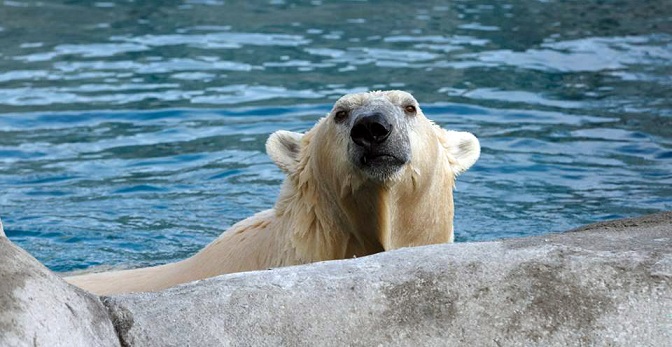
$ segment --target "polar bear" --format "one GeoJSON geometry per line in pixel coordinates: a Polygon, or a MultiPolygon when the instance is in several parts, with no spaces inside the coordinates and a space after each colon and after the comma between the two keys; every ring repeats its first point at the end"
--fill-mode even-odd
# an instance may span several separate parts
{"type": "Polygon", "coordinates": [[[254,215],[236,224],[192,257],[179,262],[153,267],[82,275],[65,278],[68,282],[99,295],[159,290],[183,283],[229,273],[265,269],[320,261],[358,257],[398,248],[449,242],[453,242],[453,188],[456,176],[471,167],[480,156],[480,146],[476,137],[470,133],[444,130],[426,118],[413,96],[404,91],[376,91],[342,96],[334,105],[333,109],[310,130],[303,134],[279,130],[270,136],[266,144],[267,154],[287,175],[274,208],[254,215]]]}

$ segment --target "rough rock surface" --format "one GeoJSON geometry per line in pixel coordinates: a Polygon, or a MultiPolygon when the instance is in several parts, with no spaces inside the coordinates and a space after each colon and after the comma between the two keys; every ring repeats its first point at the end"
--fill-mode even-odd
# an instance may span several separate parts
{"type": "Polygon", "coordinates": [[[228,275],[184,285],[161,292],[124,295],[105,299],[123,344],[130,346],[296,346],[369,346],[373,345],[424,346],[466,345],[471,346],[556,346],[579,345],[630,346],[672,346],[672,212],[641,218],[594,224],[575,231],[538,237],[479,243],[463,243],[403,249],[354,260],[336,261],[273,270],[228,275]]]}
{"type": "Polygon", "coordinates": [[[119,346],[120,343],[106,309],[98,298],[66,283],[46,268],[30,255],[10,242],[4,235],[0,235],[0,346],[119,346]]]}

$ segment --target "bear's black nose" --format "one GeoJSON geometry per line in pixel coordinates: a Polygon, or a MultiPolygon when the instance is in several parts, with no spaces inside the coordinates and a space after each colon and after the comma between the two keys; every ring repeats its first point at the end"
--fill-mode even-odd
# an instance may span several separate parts
{"type": "Polygon", "coordinates": [[[351,131],[350,135],[353,141],[358,145],[364,147],[370,147],[371,145],[383,143],[389,136],[392,130],[392,124],[387,121],[381,113],[374,113],[361,116],[355,123],[351,131]]]}

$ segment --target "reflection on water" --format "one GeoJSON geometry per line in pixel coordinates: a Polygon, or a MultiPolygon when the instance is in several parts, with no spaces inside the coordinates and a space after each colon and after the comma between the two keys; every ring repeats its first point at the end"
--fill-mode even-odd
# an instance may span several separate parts
{"type": "Polygon", "coordinates": [[[60,1],[3,1],[0,6],[0,212],[9,236],[53,269],[68,270],[100,264],[145,265],[177,260],[194,252],[234,222],[273,204],[283,176],[265,156],[263,145],[269,133],[278,129],[305,131],[344,93],[376,89],[404,89],[415,93],[426,113],[444,127],[472,131],[482,140],[483,158],[458,180],[456,226],[458,241],[491,239],[563,230],[588,222],[672,209],[672,2],[534,1],[429,1],[411,4],[388,1],[329,2],[315,1],[250,2],[188,1],[116,2],[60,1]]]}

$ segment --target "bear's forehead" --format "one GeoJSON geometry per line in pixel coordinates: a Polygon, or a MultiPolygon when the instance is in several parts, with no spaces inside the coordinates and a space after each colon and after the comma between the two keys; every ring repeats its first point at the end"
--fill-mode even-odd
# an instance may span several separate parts
{"type": "Polygon", "coordinates": [[[386,101],[396,105],[415,104],[416,102],[413,96],[409,93],[403,91],[394,90],[390,91],[374,91],[362,93],[350,94],[343,96],[337,101],[335,106],[338,106],[350,108],[355,108],[367,105],[374,102],[381,101],[386,101]]]}

